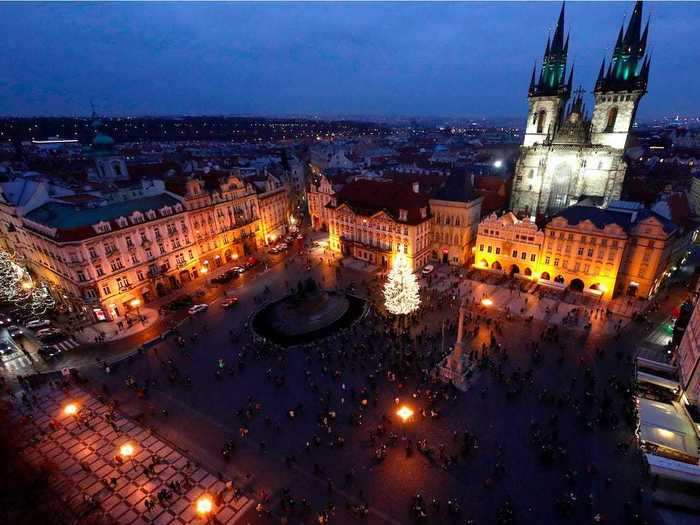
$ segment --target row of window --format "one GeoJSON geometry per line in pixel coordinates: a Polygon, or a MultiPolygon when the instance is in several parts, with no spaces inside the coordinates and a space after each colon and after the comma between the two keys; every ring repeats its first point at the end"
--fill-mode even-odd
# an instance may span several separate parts
{"type": "MultiPolygon", "coordinates": [[[[519,256],[521,260],[527,260],[528,256],[530,261],[535,262],[537,258],[537,254],[531,253],[524,251],[518,252],[518,250],[512,250],[511,255],[512,258],[516,258],[516,260],[519,256]]],[[[479,249],[480,252],[484,252],[486,248],[486,253],[493,253],[497,255],[501,255],[501,248],[497,246],[493,247],[489,245],[480,244],[479,249]]]]}

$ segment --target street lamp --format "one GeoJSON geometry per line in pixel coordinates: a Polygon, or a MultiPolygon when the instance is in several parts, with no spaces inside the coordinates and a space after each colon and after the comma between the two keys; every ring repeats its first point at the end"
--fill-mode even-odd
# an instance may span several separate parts
{"type": "Polygon", "coordinates": [[[135,452],[135,448],[134,447],[131,443],[124,443],[119,449],[119,454],[123,460],[125,460],[133,456],[135,452]]]}
{"type": "Polygon", "coordinates": [[[63,412],[66,416],[76,415],[78,411],[78,406],[74,403],[69,403],[64,407],[63,412]]]}
{"type": "Polygon", "coordinates": [[[141,300],[137,298],[131,300],[129,304],[132,308],[136,309],[136,312],[137,318],[141,319],[140,318],[140,310],[141,300]]]}
{"type": "Polygon", "coordinates": [[[493,301],[489,298],[487,297],[483,299],[482,298],[481,304],[488,307],[492,305],[493,305],[493,301]]]}
{"type": "Polygon", "coordinates": [[[201,496],[197,499],[195,507],[197,514],[208,521],[209,518],[213,510],[213,499],[208,495],[206,494],[201,496]]]}
{"type": "Polygon", "coordinates": [[[408,420],[412,418],[414,414],[414,410],[413,409],[406,405],[402,405],[397,411],[396,413],[402,421],[402,422],[406,423],[408,420]]]}

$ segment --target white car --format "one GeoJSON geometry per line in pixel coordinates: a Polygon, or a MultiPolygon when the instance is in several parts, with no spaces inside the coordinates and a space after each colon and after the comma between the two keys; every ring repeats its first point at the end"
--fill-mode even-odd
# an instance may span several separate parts
{"type": "Polygon", "coordinates": [[[203,304],[198,304],[194,305],[188,309],[188,314],[193,315],[208,310],[208,304],[202,303],[203,304]]]}
{"type": "Polygon", "coordinates": [[[434,266],[432,265],[426,265],[422,270],[422,274],[424,275],[428,275],[434,271],[434,266]]]}
{"type": "Polygon", "coordinates": [[[58,335],[62,333],[60,329],[54,328],[44,328],[36,332],[36,336],[41,339],[42,338],[58,335]]]}
{"type": "Polygon", "coordinates": [[[50,326],[51,322],[49,320],[45,319],[35,319],[37,320],[28,321],[30,322],[26,323],[26,327],[32,329],[40,328],[50,326]]]}

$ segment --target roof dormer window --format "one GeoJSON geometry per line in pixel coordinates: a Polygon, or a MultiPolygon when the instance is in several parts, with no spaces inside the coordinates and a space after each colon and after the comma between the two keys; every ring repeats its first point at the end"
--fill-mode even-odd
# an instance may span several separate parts
{"type": "Polygon", "coordinates": [[[408,220],[407,213],[408,215],[408,211],[404,209],[400,209],[399,212],[399,221],[400,221],[404,222],[408,220]]]}

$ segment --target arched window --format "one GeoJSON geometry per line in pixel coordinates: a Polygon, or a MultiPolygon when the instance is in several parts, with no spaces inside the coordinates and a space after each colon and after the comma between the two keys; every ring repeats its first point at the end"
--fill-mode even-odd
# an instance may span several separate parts
{"type": "Polygon", "coordinates": [[[607,118],[607,122],[605,132],[613,132],[615,124],[618,112],[617,107],[612,107],[608,112],[607,118]]]}
{"type": "Polygon", "coordinates": [[[544,110],[540,110],[538,114],[537,129],[537,133],[543,133],[545,121],[546,119],[546,111],[544,110]]]}

